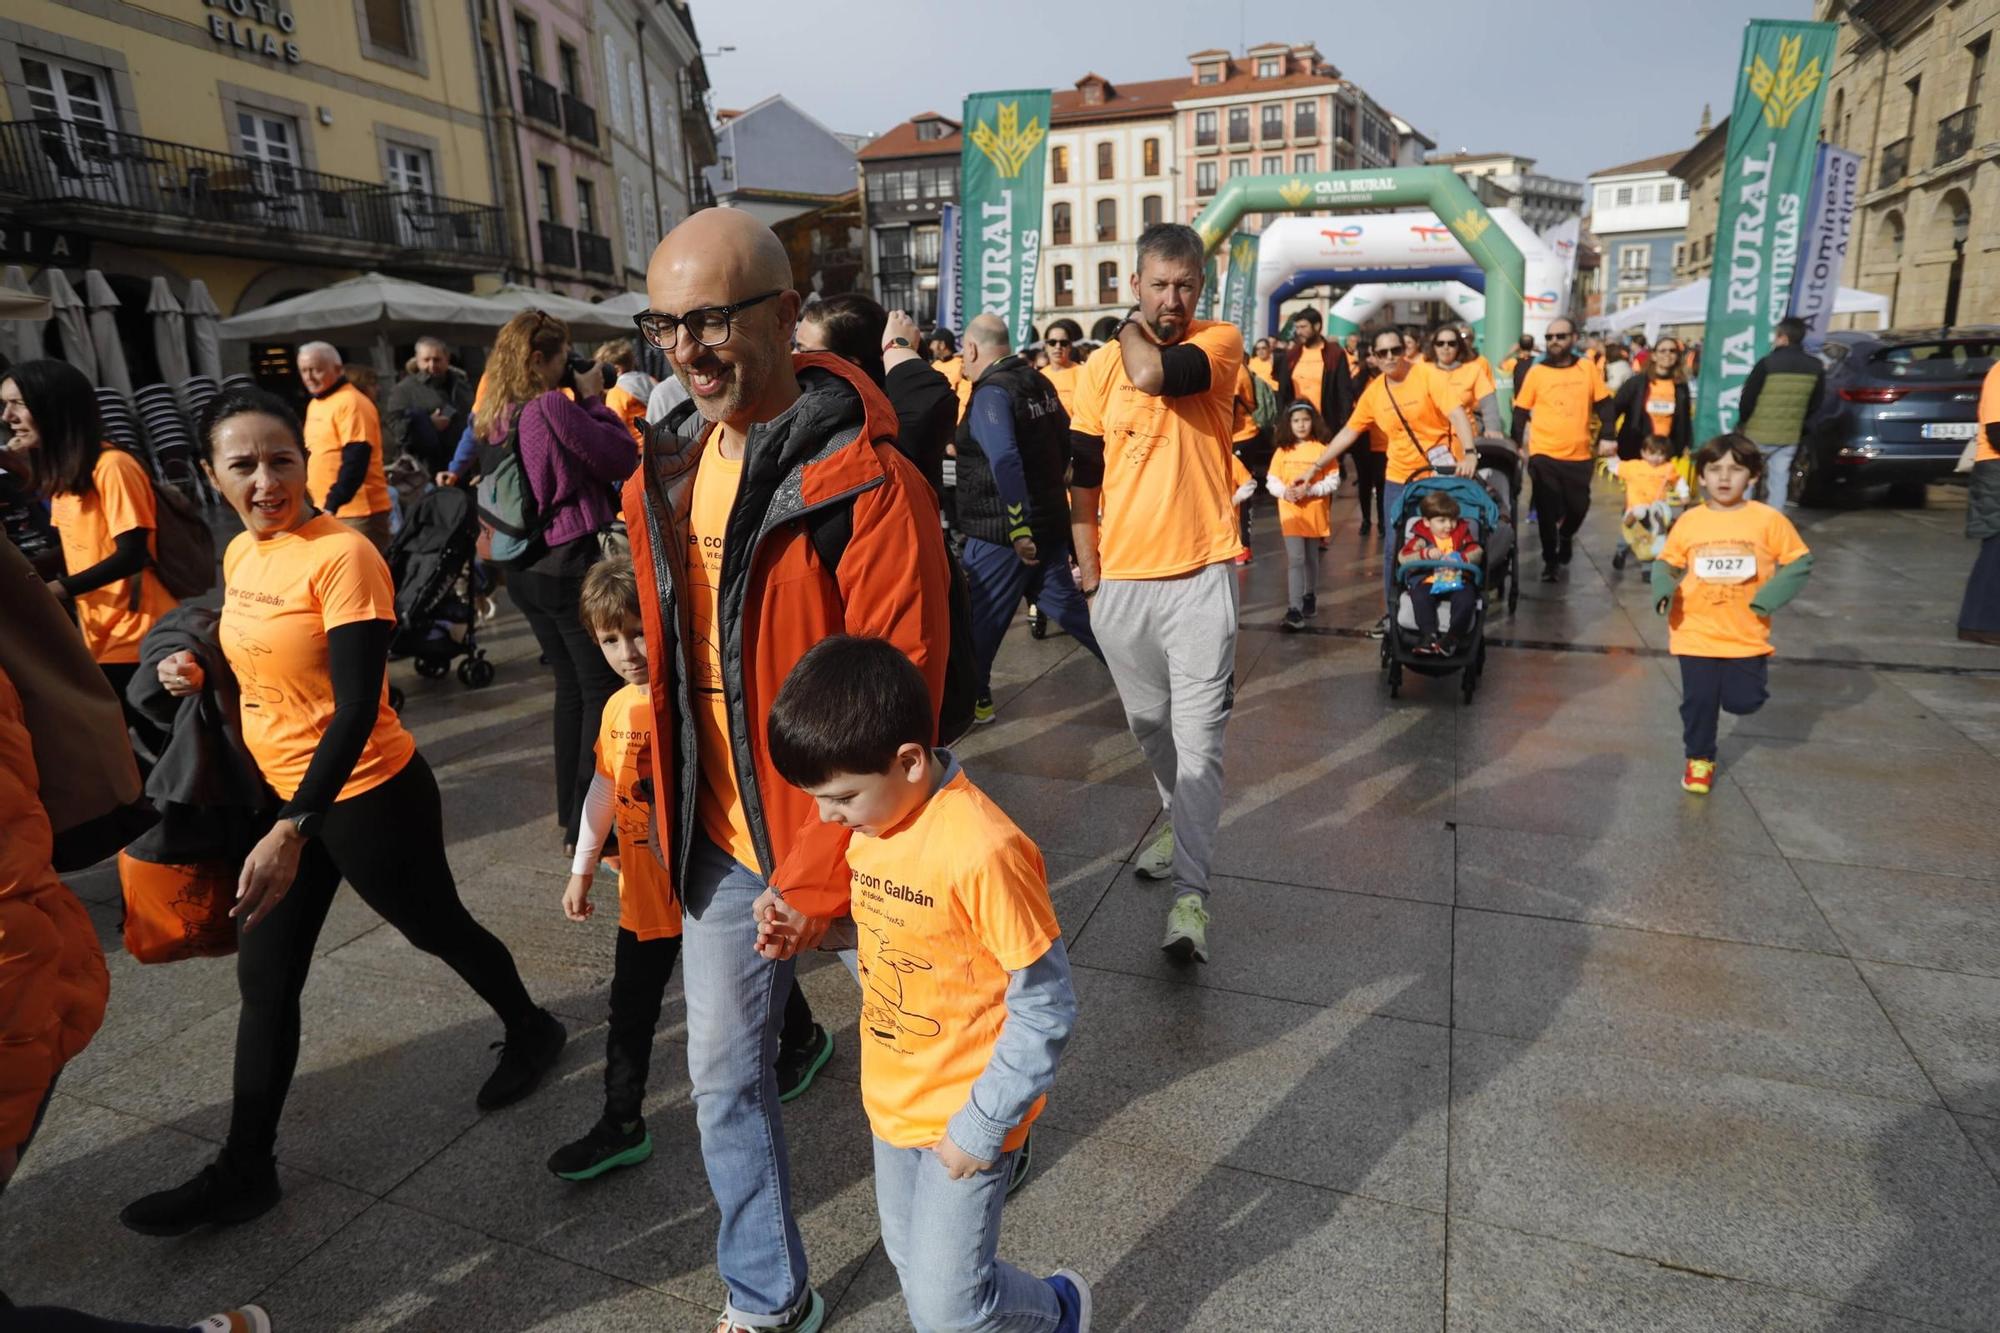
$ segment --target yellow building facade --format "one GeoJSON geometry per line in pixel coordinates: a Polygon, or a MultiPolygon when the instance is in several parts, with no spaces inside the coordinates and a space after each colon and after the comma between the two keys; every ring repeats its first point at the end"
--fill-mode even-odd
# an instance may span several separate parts
{"type": "Polygon", "coordinates": [[[201,278],[226,316],[374,268],[461,290],[506,269],[514,246],[498,199],[472,5],[464,0],[10,0],[0,12],[0,115],[0,263],[62,266],[74,281],[85,267],[103,270],[128,308],[156,275],[184,297],[189,279],[201,278]]]}

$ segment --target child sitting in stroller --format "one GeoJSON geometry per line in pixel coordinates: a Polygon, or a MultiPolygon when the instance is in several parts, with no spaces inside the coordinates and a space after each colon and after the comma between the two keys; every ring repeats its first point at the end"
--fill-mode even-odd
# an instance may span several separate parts
{"type": "MultiPolygon", "coordinates": [[[[1398,554],[1399,565],[1415,561],[1445,561],[1455,565],[1475,565],[1484,557],[1469,524],[1462,519],[1457,501],[1444,492],[1429,492],[1421,498],[1419,510],[1421,520],[1398,554]]],[[[1454,635],[1473,622],[1479,591],[1474,582],[1454,568],[1436,568],[1419,582],[1408,585],[1412,613],[1421,638],[1414,652],[1432,657],[1449,653],[1440,633],[1439,600],[1450,604],[1450,621],[1454,635]]]]}
{"type": "Polygon", "coordinates": [[[1656,557],[1688,496],[1687,482],[1671,459],[1671,442],[1667,437],[1651,436],[1642,445],[1640,458],[1621,461],[1617,474],[1625,490],[1625,507],[1622,529],[1624,544],[1613,554],[1613,568],[1623,569],[1629,557],[1636,556],[1643,568],[1656,557]]]}

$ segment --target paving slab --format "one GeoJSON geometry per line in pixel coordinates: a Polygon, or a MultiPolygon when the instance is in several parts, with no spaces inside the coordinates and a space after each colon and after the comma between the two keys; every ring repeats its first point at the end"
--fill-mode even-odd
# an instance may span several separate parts
{"type": "Polygon", "coordinates": [[[1456,788],[1456,820],[1460,826],[1471,824],[1595,839],[1642,827],[1664,838],[1734,851],[1772,855],[1778,850],[1759,815],[1740,788],[1725,778],[1708,797],[1691,796],[1679,789],[1680,762],[1663,769],[1634,763],[1619,768],[1580,764],[1551,754],[1542,766],[1462,774],[1456,788]]]}
{"type": "Polygon", "coordinates": [[[1599,1248],[1540,1237],[1454,1218],[1449,1237],[1449,1296],[1445,1328],[1451,1333],[1514,1333],[1529,1329],[1644,1329],[1652,1333],[1725,1333],[1753,1329],[1763,1333],[1912,1333],[1933,1327],[1739,1280],[1721,1278],[1599,1248]]]}
{"type": "Polygon", "coordinates": [[[101,1317],[187,1323],[220,1309],[252,1300],[268,1283],[304,1259],[373,1201],[367,1195],[281,1164],[279,1174],[284,1197],[275,1209],[250,1226],[168,1239],[139,1236],[117,1223],[119,1210],[149,1190],[180,1184],[214,1159],[216,1145],[162,1125],[58,1093],[51,1103],[44,1125],[0,1205],[0,1285],[17,1304],[75,1305],[101,1317]]]}
{"type": "MultiPolygon", "coordinates": [[[[1094,1328],[1112,1330],[1182,1329],[1217,1332],[1292,1327],[1302,1309],[1313,1310],[1312,1326],[1347,1333],[1435,1333],[1442,1308],[1443,1220],[1440,1216],[1071,1134],[1049,1127],[1037,1131],[1037,1175],[1006,1207],[999,1253],[1034,1274],[1071,1266],[1094,1284],[1094,1328]]],[[[878,1249],[840,1303],[828,1328],[853,1333],[908,1329],[892,1266],[878,1249]]]]}
{"type": "Polygon", "coordinates": [[[1946,1106],[1955,1111],[1989,1117],[2000,1117],[2000,979],[1864,962],[1861,969],[1896,1029],[1935,1085],[1946,1106]]]}
{"type": "Polygon", "coordinates": [[[1855,957],[2000,977],[2000,881],[1825,863],[1794,857],[1788,862],[1843,943],[1855,957]]]}
{"type": "Polygon", "coordinates": [[[1781,655],[1770,665],[1770,700],[1758,713],[1734,720],[1735,734],[1828,744],[1967,752],[1977,749],[1971,739],[1902,687],[1899,673],[1820,666],[1791,662],[1781,655]]]}
{"type": "Polygon", "coordinates": [[[234,957],[193,959],[167,964],[140,965],[115,942],[115,936],[106,946],[106,960],[111,982],[106,1009],[106,1020],[95,1039],[63,1070],[64,1087],[81,1094],[106,1074],[185,1030],[227,1010],[233,1016],[238,998],[234,957]]]}
{"type": "Polygon", "coordinates": [[[1064,1130],[1418,1207],[1442,1209],[1446,1033],[1441,1028],[1104,973],[1082,966],[1076,972],[1081,1017],[1044,1119],[1064,1130]]]}
{"type": "Polygon", "coordinates": [[[1599,839],[1461,824],[1456,831],[1456,897],[1459,906],[1832,953],[1845,951],[1785,859],[1660,839],[1643,823],[1599,839]]]}
{"type": "Polygon", "coordinates": [[[1459,910],[1455,921],[1452,1017],[1455,1029],[1478,1031],[1932,1104],[1936,1095],[1850,961],[1839,957],[1546,919],[1459,910]]]}
{"type": "Polygon", "coordinates": [[[2000,1120],[1959,1114],[1955,1118],[1966,1135],[1999,1181],[2000,1179],[2000,1120]]]}
{"type": "Polygon", "coordinates": [[[280,1329],[338,1329],[346,1333],[589,1333],[651,1333],[663,1327],[695,1327],[710,1310],[495,1238],[479,1229],[459,1226],[411,1209],[378,1202],[310,1257],[268,1288],[260,1298],[280,1329]]]}
{"type": "Polygon", "coordinates": [[[967,768],[977,783],[1045,853],[1054,852],[1089,858],[1112,854],[1123,860],[1134,853],[1161,811],[1156,789],[967,768]]]}
{"type": "Polygon", "coordinates": [[[1437,1023],[1447,1022],[1449,1010],[1450,915],[1446,907],[1383,897],[1217,877],[1211,882],[1210,963],[1182,965],[1159,948],[1173,891],[1166,884],[1141,881],[1123,871],[1070,953],[1075,964],[1167,981],[1437,1023]]]}
{"type": "Polygon", "coordinates": [[[1458,1216],[1957,1329],[1989,1329],[2000,1304],[2000,1184],[1984,1171],[1957,1123],[1944,1110],[1735,1075],[1705,1072],[1469,1033],[1454,1034],[1450,1210],[1458,1216]]]}

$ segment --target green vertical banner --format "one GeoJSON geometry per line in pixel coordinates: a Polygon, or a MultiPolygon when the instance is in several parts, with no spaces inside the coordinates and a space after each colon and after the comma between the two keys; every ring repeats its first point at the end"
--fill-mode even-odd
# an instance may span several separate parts
{"type": "Polygon", "coordinates": [[[1255,318],[1254,300],[1260,239],[1257,235],[1238,232],[1231,238],[1228,249],[1228,266],[1224,296],[1222,318],[1238,327],[1247,344],[1253,340],[1253,326],[1255,318]]]}
{"type": "Polygon", "coordinates": [[[1698,442],[1738,428],[1743,384],[1758,360],[1769,351],[1774,324],[1785,315],[1801,255],[1813,181],[1824,87],[1838,29],[1834,23],[1752,20],[1746,30],[1737,90],[1730,120],[1699,385],[1695,437],[1698,442]]]}
{"type": "Polygon", "coordinates": [[[1007,323],[1015,346],[1025,345],[1030,332],[1042,237],[1041,226],[1051,93],[1047,89],[972,93],[964,102],[961,196],[962,228],[959,292],[968,312],[996,314],[1007,323]]]}
{"type": "Polygon", "coordinates": [[[1199,320],[1213,320],[1217,302],[1218,277],[1216,261],[1212,253],[1204,263],[1202,288],[1196,304],[1195,318],[1199,320]]]}

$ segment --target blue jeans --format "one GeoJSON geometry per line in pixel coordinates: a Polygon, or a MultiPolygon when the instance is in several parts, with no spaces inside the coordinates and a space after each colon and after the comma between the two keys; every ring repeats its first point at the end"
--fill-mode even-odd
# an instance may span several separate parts
{"type": "Polygon", "coordinates": [[[974,647],[982,697],[989,692],[991,667],[1015,610],[1025,596],[1089,652],[1103,661],[1103,654],[1091,630],[1088,604],[1070,576],[1068,546],[1038,551],[1039,563],[1030,567],[1019,558],[1011,545],[1003,546],[976,538],[967,538],[961,557],[967,579],[974,647]]]}
{"type": "Polygon", "coordinates": [[[781,1324],[807,1293],[807,1264],[793,1210],[786,1143],[773,1063],[795,963],[767,961],[754,952],[753,900],[766,888],[764,880],[697,832],[682,894],[684,929],[681,965],[686,999],[689,1067],[705,1170],[721,1215],[717,1246],[718,1268],[728,1288],[729,1312],[745,1328],[781,1324]]]}
{"type": "Polygon", "coordinates": [[[985,1172],[954,1182],[935,1153],[926,1148],[898,1148],[874,1139],[874,1168],[882,1244],[898,1273],[911,1323],[921,1333],[1047,1333],[1058,1325],[1061,1310],[1054,1289],[1045,1281],[996,1258],[1001,1215],[1014,1154],[1006,1153],[985,1172]]]}
{"type": "Polygon", "coordinates": [[[1793,444],[1781,446],[1767,446],[1761,450],[1765,463],[1764,481],[1766,489],[1766,503],[1781,512],[1787,504],[1791,465],[1798,446],[1793,444]]]}
{"type": "Polygon", "coordinates": [[[1396,517],[1405,483],[1389,482],[1383,486],[1382,531],[1384,542],[1384,572],[1385,612],[1394,617],[1397,603],[1397,587],[1395,575],[1398,553],[1403,540],[1397,526],[1396,517]]]}

